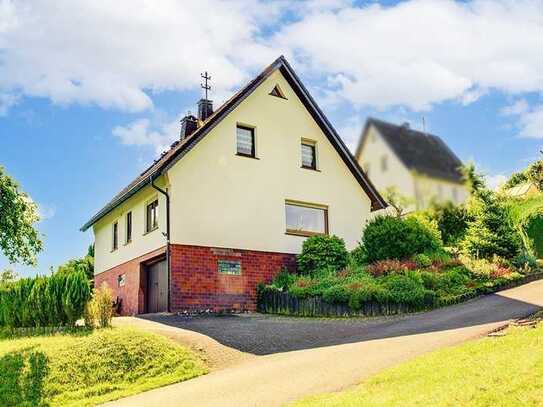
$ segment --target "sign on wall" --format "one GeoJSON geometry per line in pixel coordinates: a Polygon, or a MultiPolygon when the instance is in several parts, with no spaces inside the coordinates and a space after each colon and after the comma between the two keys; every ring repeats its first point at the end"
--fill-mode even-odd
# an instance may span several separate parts
{"type": "Polygon", "coordinates": [[[218,260],[218,272],[222,274],[233,275],[241,275],[241,261],[237,260],[218,260]]]}

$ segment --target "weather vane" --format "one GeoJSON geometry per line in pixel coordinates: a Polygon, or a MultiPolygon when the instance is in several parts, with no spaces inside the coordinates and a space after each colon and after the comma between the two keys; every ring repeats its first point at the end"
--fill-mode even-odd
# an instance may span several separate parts
{"type": "Polygon", "coordinates": [[[201,74],[201,76],[204,80],[204,83],[200,85],[205,91],[205,100],[208,100],[208,92],[211,88],[212,87],[208,84],[208,80],[211,80],[211,76],[209,76],[207,71],[206,70],[204,74],[201,74]]]}

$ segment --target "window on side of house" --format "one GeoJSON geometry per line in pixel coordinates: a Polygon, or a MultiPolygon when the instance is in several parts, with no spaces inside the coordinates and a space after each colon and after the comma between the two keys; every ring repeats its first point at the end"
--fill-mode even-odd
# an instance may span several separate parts
{"type": "Polygon", "coordinates": [[[452,195],[453,201],[454,203],[458,203],[458,191],[456,187],[453,187],[452,191],[452,195]]]}
{"type": "Polygon", "coordinates": [[[148,233],[158,228],[158,199],[155,199],[147,205],[146,210],[146,233],[148,233]]]}
{"type": "Polygon", "coordinates": [[[369,178],[370,174],[370,164],[368,163],[367,162],[364,166],[364,171],[365,173],[369,178]]]}
{"type": "Polygon", "coordinates": [[[285,202],[286,224],[286,233],[303,236],[309,236],[321,234],[328,234],[328,210],[326,206],[301,203],[295,202],[287,201],[285,202]]]}
{"type": "Polygon", "coordinates": [[[126,215],[125,220],[126,231],[125,232],[125,243],[127,244],[131,242],[132,240],[132,212],[128,212],[126,215]]]}
{"type": "Polygon", "coordinates": [[[317,170],[316,155],[316,143],[312,141],[306,140],[302,140],[301,145],[301,152],[302,168],[317,170]]]}
{"type": "Polygon", "coordinates": [[[115,221],[112,226],[112,251],[114,251],[118,249],[118,221],[115,221]]]}
{"type": "Polygon", "coordinates": [[[249,127],[238,125],[236,128],[236,151],[237,155],[255,158],[256,157],[255,144],[255,129],[249,127]]]}
{"type": "Polygon", "coordinates": [[[381,158],[381,170],[382,172],[386,172],[388,169],[388,160],[386,155],[383,155],[381,158]]]}

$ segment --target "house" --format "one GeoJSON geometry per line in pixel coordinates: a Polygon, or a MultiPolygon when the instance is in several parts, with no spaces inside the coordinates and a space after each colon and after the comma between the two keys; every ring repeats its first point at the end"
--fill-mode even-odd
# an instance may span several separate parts
{"type": "Polygon", "coordinates": [[[182,119],[180,140],[117,195],[82,227],[83,232],[92,226],[95,237],[95,285],[106,282],[123,304],[122,314],[192,310],[254,310],[256,305],[256,287],[259,282],[268,282],[283,268],[295,269],[295,259],[306,237],[317,234],[334,234],[344,239],[349,250],[355,247],[371,211],[384,208],[386,204],[366,176],[284,57],[280,57],[214,112],[211,100],[201,99],[198,104],[198,117],[188,115],[182,119]]]}
{"type": "Polygon", "coordinates": [[[539,191],[537,187],[534,183],[530,182],[525,182],[515,186],[504,191],[506,195],[517,198],[528,198],[535,195],[539,193],[539,191]]]}
{"type": "Polygon", "coordinates": [[[369,118],[366,122],[357,147],[355,155],[358,162],[377,189],[382,193],[390,187],[395,187],[396,191],[413,202],[407,210],[425,209],[432,201],[451,201],[457,204],[465,202],[469,194],[463,183],[460,169],[462,162],[438,136],[433,135],[411,129],[408,123],[397,125],[373,118],[369,118]]]}

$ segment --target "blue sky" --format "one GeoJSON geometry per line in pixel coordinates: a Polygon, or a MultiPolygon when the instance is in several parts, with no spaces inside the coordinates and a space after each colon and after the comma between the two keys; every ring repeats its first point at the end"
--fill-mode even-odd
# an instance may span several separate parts
{"type": "MultiPolygon", "coordinates": [[[[44,273],[68,259],[83,255],[92,240],[91,232],[79,233],[79,227],[98,209],[131,180],[177,137],[179,118],[188,110],[195,111],[195,103],[200,96],[200,72],[207,70],[212,74],[213,98],[216,106],[278,56],[284,53],[349,146],[353,146],[368,115],[421,128],[424,116],[427,130],[442,137],[463,160],[474,160],[493,184],[536,158],[543,143],[543,1],[467,1],[425,0],[374,2],[331,0],[295,2],[239,1],[144,1],[96,3],[63,1],[35,2],[0,0],[0,162],[38,204],[43,218],[38,227],[44,236],[45,247],[37,268],[11,266],[25,275],[44,273]]],[[[0,256],[0,271],[9,264],[0,256]]]]}

